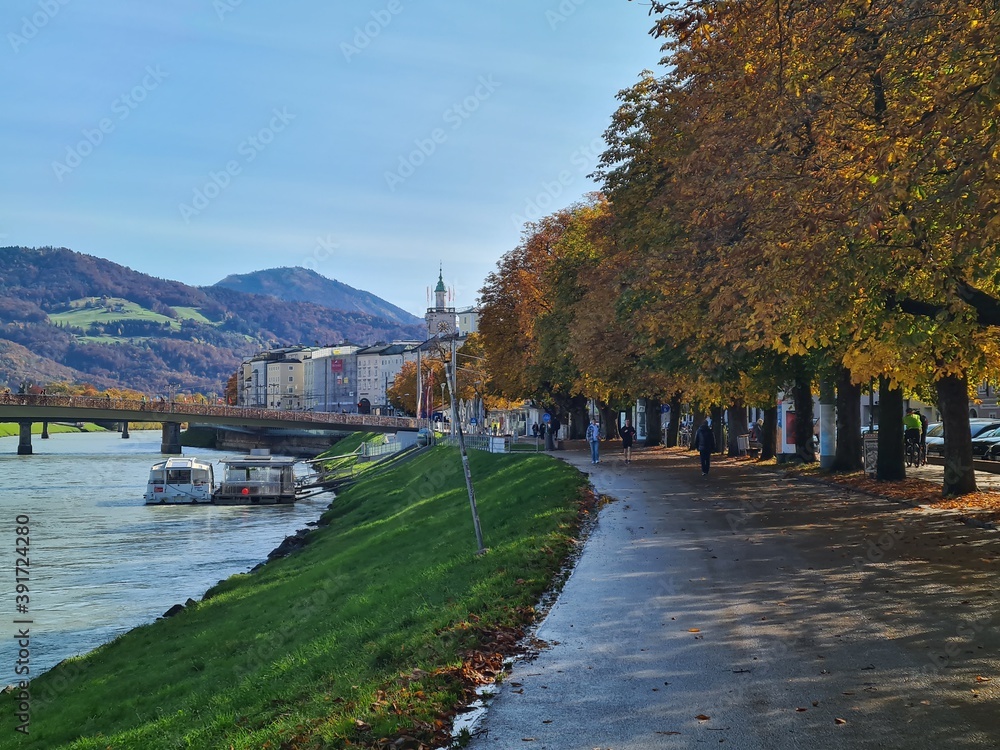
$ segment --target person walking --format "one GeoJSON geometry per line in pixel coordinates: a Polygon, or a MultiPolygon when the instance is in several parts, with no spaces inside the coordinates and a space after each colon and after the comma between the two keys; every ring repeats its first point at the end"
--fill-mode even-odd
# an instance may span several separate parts
{"type": "Polygon", "coordinates": [[[637,433],[629,418],[625,418],[624,426],[620,429],[623,451],[626,465],[630,463],[631,457],[632,445],[637,433]]]}
{"type": "Polygon", "coordinates": [[[711,428],[711,419],[707,418],[697,431],[694,438],[694,446],[699,451],[703,476],[707,476],[709,472],[711,456],[716,447],[714,434],[711,428]]]}
{"type": "Polygon", "coordinates": [[[594,416],[586,432],[586,439],[590,445],[591,449],[592,464],[599,464],[599,441],[600,439],[598,418],[594,416]]]}

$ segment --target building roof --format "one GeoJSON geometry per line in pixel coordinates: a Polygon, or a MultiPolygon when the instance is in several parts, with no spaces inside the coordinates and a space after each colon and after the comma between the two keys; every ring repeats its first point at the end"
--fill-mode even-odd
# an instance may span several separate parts
{"type": "Polygon", "coordinates": [[[439,279],[436,287],[434,292],[445,292],[447,291],[443,281],[443,267],[439,271],[439,279]]]}

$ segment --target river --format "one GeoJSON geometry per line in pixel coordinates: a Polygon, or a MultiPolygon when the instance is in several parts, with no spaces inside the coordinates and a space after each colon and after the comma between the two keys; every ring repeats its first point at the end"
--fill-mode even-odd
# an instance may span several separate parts
{"type": "MultiPolygon", "coordinates": [[[[18,652],[16,619],[30,619],[30,677],[34,677],[67,657],[86,652],[136,626],[154,620],[175,603],[198,598],[213,584],[233,574],[245,572],[261,561],[288,535],[318,518],[334,497],[327,493],[291,505],[258,507],[232,506],[146,506],[142,499],[151,465],[159,460],[160,431],[132,431],[128,441],[116,433],[56,434],[46,440],[33,436],[33,456],[16,456],[18,438],[0,438],[0,547],[8,549],[7,563],[0,571],[0,685],[14,683],[18,652]],[[16,612],[17,516],[28,516],[29,543],[28,612],[16,612]]],[[[231,453],[184,448],[185,455],[197,455],[215,461],[231,453]]]]}

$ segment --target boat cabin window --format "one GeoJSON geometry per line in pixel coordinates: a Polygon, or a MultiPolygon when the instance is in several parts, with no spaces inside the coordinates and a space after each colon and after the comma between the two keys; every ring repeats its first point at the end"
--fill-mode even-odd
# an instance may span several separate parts
{"type": "Polygon", "coordinates": [[[191,480],[191,469],[171,469],[167,471],[167,482],[171,484],[190,484],[191,480]]]}
{"type": "Polygon", "coordinates": [[[203,469],[194,469],[192,472],[192,483],[209,483],[211,480],[211,475],[210,471],[203,469]]]}

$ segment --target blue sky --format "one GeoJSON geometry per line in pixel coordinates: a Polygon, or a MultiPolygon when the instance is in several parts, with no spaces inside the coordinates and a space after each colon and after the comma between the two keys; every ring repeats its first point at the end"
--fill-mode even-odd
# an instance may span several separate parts
{"type": "Polygon", "coordinates": [[[519,240],[522,223],[573,202],[595,186],[589,181],[618,93],[659,60],[658,43],[648,36],[648,5],[623,0],[489,0],[467,3],[397,0],[325,3],[308,0],[176,0],[164,1],[8,0],[0,14],[0,88],[5,104],[0,130],[0,245],[61,246],[112,260],[142,272],[195,285],[209,285],[229,274],[280,266],[305,266],[422,315],[440,261],[457,306],[472,304],[486,276],[519,240]]]}

